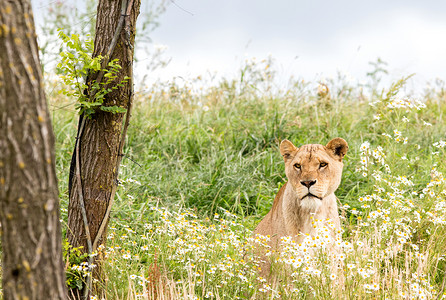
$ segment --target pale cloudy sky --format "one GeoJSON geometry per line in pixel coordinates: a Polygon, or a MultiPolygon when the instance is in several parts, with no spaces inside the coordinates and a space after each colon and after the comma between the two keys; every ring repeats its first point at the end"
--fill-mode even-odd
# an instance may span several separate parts
{"type": "MultiPolygon", "coordinates": [[[[446,0],[376,0],[372,1],[350,0],[267,0],[167,0],[171,2],[160,20],[161,25],[152,34],[151,38],[155,44],[168,46],[164,56],[172,59],[166,68],[148,73],[144,65],[148,60],[139,62],[136,72],[139,78],[146,74],[151,81],[166,80],[179,76],[186,79],[210,73],[220,76],[237,76],[243,61],[247,58],[255,57],[260,60],[271,55],[276,61],[278,79],[285,81],[290,75],[312,81],[336,75],[337,71],[349,73],[358,80],[364,80],[366,72],[371,70],[369,63],[379,57],[388,63],[389,80],[416,73],[411,85],[416,89],[422,89],[426,82],[438,78],[446,79],[446,0]]],[[[42,2],[50,5],[56,1],[49,0],[33,0],[34,7],[42,6],[42,2]]],[[[44,13],[41,8],[35,14],[44,13]]],[[[138,55],[144,60],[144,52],[138,55]]]]}
{"type": "Polygon", "coordinates": [[[166,79],[175,76],[187,77],[205,73],[207,70],[221,74],[235,74],[239,69],[243,60],[248,57],[265,58],[270,54],[276,59],[278,72],[284,77],[292,75],[310,80],[319,80],[323,77],[334,76],[337,71],[346,72],[361,81],[371,69],[368,63],[380,57],[389,64],[390,80],[413,73],[417,74],[412,82],[415,87],[422,86],[429,80],[446,77],[446,1],[409,1],[377,0],[371,1],[349,0],[330,1],[314,0],[278,0],[272,1],[248,0],[177,0],[170,4],[167,11],[161,18],[161,26],[152,34],[154,42],[169,46],[166,54],[173,58],[167,68],[157,71],[153,76],[166,79]]]}

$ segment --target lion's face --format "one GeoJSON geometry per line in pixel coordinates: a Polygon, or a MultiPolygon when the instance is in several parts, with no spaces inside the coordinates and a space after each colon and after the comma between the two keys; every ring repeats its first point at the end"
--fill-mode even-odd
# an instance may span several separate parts
{"type": "Polygon", "coordinates": [[[335,138],[329,142],[326,146],[315,144],[304,145],[299,148],[295,147],[289,140],[283,140],[280,146],[280,150],[285,162],[285,170],[288,181],[292,186],[301,205],[315,211],[321,205],[324,198],[334,192],[339,186],[341,179],[343,165],[342,160],[348,149],[346,141],[340,138],[335,138]]]}

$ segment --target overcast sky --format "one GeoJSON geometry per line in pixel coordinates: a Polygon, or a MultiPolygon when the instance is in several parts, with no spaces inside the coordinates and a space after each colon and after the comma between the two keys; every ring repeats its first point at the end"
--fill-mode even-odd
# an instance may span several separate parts
{"type": "MultiPolygon", "coordinates": [[[[187,78],[199,75],[205,75],[208,71],[219,76],[235,76],[246,58],[255,57],[260,60],[271,55],[275,60],[280,79],[284,79],[291,75],[313,81],[335,75],[337,71],[346,72],[359,80],[363,80],[367,71],[371,70],[368,62],[375,61],[379,57],[389,64],[390,78],[394,79],[413,73],[417,74],[411,84],[417,89],[423,88],[426,82],[438,78],[446,78],[446,1],[376,0],[372,1],[350,0],[327,1],[313,0],[176,0],[169,4],[167,11],[160,18],[160,27],[155,30],[151,37],[154,43],[167,46],[166,57],[171,57],[171,63],[165,68],[149,74],[151,80],[161,79],[166,80],[176,76],[187,78]]],[[[136,72],[140,76],[146,72],[142,61],[138,65],[136,72]]]]}
{"type": "Polygon", "coordinates": [[[279,0],[271,1],[249,0],[176,0],[174,4],[170,4],[167,11],[161,18],[161,25],[153,34],[154,42],[169,46],[167,53],[172,59],[170,66],[153,74],[166,79],[174,75],[186,77],[204,73],[208,70],[224,74],[234,74],[240,67],[243,60],[248,57],[264,58],[271,54],[277,61],[277,68],[282,75],[291,75],[317,81],[323,77],[334,76],[337,71],[346,72],[362,81],[371,69],[368,63],[380,57],[389,64],[390,78],[396,78],[413,73],[417,74],[412,84],[423,86],[427,80],[446,77],[446,1],[402,1],[380,0],[369,1],[351,0],[326,1],[314,0],[279,0]]]}

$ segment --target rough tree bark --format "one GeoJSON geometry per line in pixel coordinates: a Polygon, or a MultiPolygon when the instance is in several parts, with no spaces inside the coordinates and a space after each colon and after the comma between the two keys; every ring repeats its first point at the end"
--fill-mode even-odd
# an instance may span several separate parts
{"type": "MultiPolygon", "coordinates": [[[[106,230],[98,233],[101,226],[106,229],[109,219],[109,208],[113,200],[117,183],[117,174],[121,157],[120,144],[125,134],[121,134],[124,116],[126,114],[114,114],[98,110],[90,119],[80,116],[77,143],[79,143],[79,160],[81,180],[76,179],[76,150],[73,154],[70,172],[69,192],[70,198],[68,212],[68,230],[67,234],[69,243],[75,247],[82,246],[87,251],[87,238],[81,210],[79,193],[80,189],[83,195],[91,239],[94,248],[106,242],[106,230]],[[83,130],[79,130],[83,121],[85,121],[83,130]]],[[[139,13],[141,0],[100,0],[98,4],[96,30],[94,49],[93,57],[100,55],[106,56],[122,14],[121,10],[126,7],[130,7],[129,14],[124,17],[125,25],[119,33],[117,42],[110,59],[118,59],[122,69],[115,82],[121,82],[125,76],[132,77],[132,67],[136,20],[139,13]]],[[[131,80],[123,86],[106,95],[103,105],[109,106],[115,105],[129,109],[132,99],[132,81],[131,80]]],[[[86,79],[89,86],[93,80],[97,80],[97,74],[93,74],[86,79]]],[[[126,123],[130,114],[127,114],[126,123]]]]}
{"type": "Polygon", "coordinates": [[[62,248],[58,192],[54,154],[54,136],[43,87],[42,76],[31,5],[29,0],[19,0],[9,1],[1,0],[0,6],[0,213],[3,265],[3,299],[66,299],[65,273],[62,258],[62,248]]]}

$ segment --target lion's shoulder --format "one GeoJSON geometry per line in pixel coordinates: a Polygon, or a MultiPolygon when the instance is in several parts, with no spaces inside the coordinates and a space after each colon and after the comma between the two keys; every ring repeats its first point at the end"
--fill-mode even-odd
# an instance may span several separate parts
{"type": "Polygon", "coordinates": [[[275,197],[271,211],[274,212],[280,209],[280,206],[282,202],[288,182],[286,182],[279,190],[279,191],[275,197]]]}

